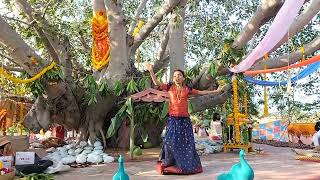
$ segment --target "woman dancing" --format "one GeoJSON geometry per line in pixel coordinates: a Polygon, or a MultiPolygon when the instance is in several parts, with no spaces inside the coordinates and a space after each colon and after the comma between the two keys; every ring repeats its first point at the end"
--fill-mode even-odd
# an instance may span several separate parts
{"type": "Polygon", "coordinates": [[[146,67],[149,72],[151,77],[154,84],[160,87],[160,89],[168,91],[169,95],[169,117],[167,121],[167,128],[158,164],[157,163],[156,170],[161,174],[193,174],[202,172],[202,167],[200,159],[196,151],[194,137],[192,129],[192,125],[191,121],[189,117],[188,108],[188,99],[189,95],[197,95],[218,94],[219,90],[209,91],[201,91],[193,89],[185,85],[184,81],[185,79],[185,75],[183,71],[178,69],[174,71],[173,76],[173,83],[164,84],[159,81],[156,77],[153,71],[153,65],[149,64],[146,67]]]}

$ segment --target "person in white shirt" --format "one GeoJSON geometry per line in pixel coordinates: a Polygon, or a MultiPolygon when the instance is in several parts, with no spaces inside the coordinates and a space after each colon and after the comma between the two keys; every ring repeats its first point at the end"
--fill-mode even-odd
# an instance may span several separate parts
{"type": "Polygon", "coordinates": [[[222,135],[222,126],[220,118],[220,115],[218,113],[214,113],[213,116],[213,118],[210,124],[210,127],[212,131],[214,136],[218,136],[221,137],[222,135]]]}
{"type": "Polygon", "coordinates": [[[316,132],[313,136],[313,143],[315,147],[315,150],[320,151],[320,145],[319,147],[320,139],[320,121],[318,121],[315,126],[315,130],[316,132]]]}

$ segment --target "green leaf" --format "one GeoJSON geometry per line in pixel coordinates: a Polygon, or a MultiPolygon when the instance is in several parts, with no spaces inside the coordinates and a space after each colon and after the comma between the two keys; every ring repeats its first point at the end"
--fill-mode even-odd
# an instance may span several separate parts
{"type": "Polygon", "coordinates": [[[149,77],[148,76],[144,76],[139,80],[138,85],[138,86],[140,90],[144,90],[147,86],[148,85],[149,77]]]}
{"type": "Polygon", "coordinates": [[[141,135],[141,137],[144,143],[148,141],[148,134],[145,132],[144,131],[141,135]]]}
{"type": "Polygon", "coordinates": [[[157,79],[161,79],[162,78],[164,74],[164,70],[162,69],[160,70],[155,74],[157,78],[157,79]]]}
{"type": "Polygon", "coordinates": [[[217,65],[215,63],[211,63],[210,67],[209,68],[209,74],[214,77],[215,75],[216,77],[217,69],[217,65]]]}
{"type": "Polygon", "coordinates": [[[163,119],[167,116],[169,108],[169,102],[167,101],[166,100],[163,104],[162,113],[161,111],[161,116],[159,116],[163,119]]]}
{"type": "Polygon", "coordinates": [[[120,96],[123,92],[124,90],[123,83],[121,81],[117,81],[115,84],[114,88],[114,92],[116,96],[120,96]]]}
{"type": "Polygon", "coordinates": [[[193,106],[191,102],[192,101],[188,101],[188,111],[189,113],[193,113],[193,106]]]}
{"type": "Polygon", "coordinates": [[[127,85],[127,89],[126,90],[130,93],[138,92],[137,83],[135,82],[133,78],[132,78],[127,85]]]}
{"type": "Polygon", "coordinates": [[[111,124],[108,129],[107,134],[107,138],[108,138],[112,137],[120,126],[122,122],[123,119],[121,117],[120,119],[118,115],[117,115],[111,119],[111,124]]]}
{"type": "Polygon", "coordinates": [[[134,112],[133,111],[133,107],[132,98],[130,98],[132,97],[128,98],[125,104],[127,107],[127,108],[126,112],[131,116],[133,116],[134,112]]]}
{"type": "Polygon", "coordinates": [[[113,136],[120,126],[122,122],[125,117],[125,113],[123,112],[125,112],[127,108],[126,104],[124,104],[114,117],[111,119],[111,123],[108,129],[107,134],[107,138],[109,138],[113,136]]]}

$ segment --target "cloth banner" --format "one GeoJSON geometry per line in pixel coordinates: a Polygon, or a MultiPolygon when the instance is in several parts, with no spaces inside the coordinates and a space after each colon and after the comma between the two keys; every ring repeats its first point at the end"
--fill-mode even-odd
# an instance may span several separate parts
{"type": "Polygon", "coordinates": [[[275,140],[285,142],[289,141],[288,140],[287,125],[286,121],[276,120],[276,121],[260,124],[255,125],[253,128],[252,134],[252,138],[255,140],[275,140]]]}
{"type": "MultiPolygon", "coordinates": [[[[300,72],[295,76],[292,78],[291,79],[291,83],[293,83],[308,76],[313,73],[317,71],[320,66],[320,62],[317,62],[310,65],[306,68],[300,72]]],[[[246,81],[253,84],[264,86],[274,86],[283,85],[287,85],[288,81],[282,81],[278,82],[270,81],[257,80],[251,77],[247,76],[245,76],[244,79],[246,81]]]]}
{"type": "Polygon", "coordinates": [[[301,60],[300,62],[286,66],[278,68],[267,69],[257,70],[245,71],[244,74],[245,75],[253,76],[259,74],[268,73],[272,73],[286,70],[290,69],[295,68],[306,66],[314,63],[320,61],[320,55],[316,55],[306,60],[301,60]]]}
{"type": "Polygon", "coordinates": [[[247,57],[246,59],[241,62],[236,66],[230,69],[231,72],[237,73],[242,72],[247,70],[255,63],[257,59],[259,59],[269,52],[282,38],[286,36],[288,31],[296,16],[298,15],[299,11],[303,5],[304,4],[304,0],[286,0],[284,4],[279,11],[265,36],[262,40],[255,48],[247,57]]]}

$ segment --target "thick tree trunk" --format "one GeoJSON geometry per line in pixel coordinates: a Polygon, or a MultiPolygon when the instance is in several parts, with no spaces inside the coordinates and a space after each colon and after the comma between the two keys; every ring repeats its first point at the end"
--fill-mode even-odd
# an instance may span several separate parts
{"type": "MultiPolygon", "coordinates": [[[[109,34],[110,46],[111,50],[110,53],[111,59],[109,63],[108,67],[104,68],[101,72],[96,72],[95,75],[98,81],[105,81],[107,80],[109,84],[113,86],[117,80],[125,80],[127,74],[131,69],[129,60],[128,55],[128,48],[126,36],[126,30],[124,17],[122,13],[114,2],[107,1],[108,12],[107,10],[109,29],[109,34]]],[[[100,12],[106,12],[105,6],[104,4],[104,0],[93,0],[93,13],[100,12]]]]}
{"type": "Polygon", "coordinates": [[[170,66],[169,64],[170,72],[170,80],[172,80],[172,78],[174,70],[179,69],[184,70],[185,68],[185,60],[184,56],[185,54],[184,49],[185,51],[184,36],[184,26],[186,3],[188,2],[185,0],[181,0],[176,9],[174,9],[171,15],[171,16],[169,24],[169,48],[170,66]]]}

